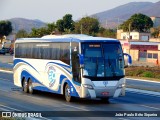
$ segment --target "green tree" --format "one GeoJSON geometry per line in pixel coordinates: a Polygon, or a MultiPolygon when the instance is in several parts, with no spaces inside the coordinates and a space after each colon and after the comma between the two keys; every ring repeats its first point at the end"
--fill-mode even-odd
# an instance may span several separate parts
{"type": "Polygon", "coordinates": [[[23,29],[21,30],[19,30],[16,35],[16,38],[23,38],[28,37],[28,33],[23,29]]]}
{"type": "Polygon", "coordinates": [[[63,24],[64,30],[65,32],[69,32],[69,33],[74,30],[74,21],[72,19],[72,15],[70,14],[66,14],[63,18],[63,24]]]}
{"type": "Polygon", "coordinates": [[[53,23],[48,23],[47,26],[47,32],[50,34],[55,31],[56,27],[56,25],[53,21],[53,23]]]}
{"type": "Polygon", "coordinates": [[[30,37],[41,37],[45,35],[51,34],[55,31],[56,27],[55,23],[54,22],[52,23],[48,23],[46,27],[38,28],[39,29],[35,28],[32,28],[32,30],[29,36],[30,37]]]}
{"type": "Polygon", "coordinates": [[[58,19],[60,20],[57,20],[56,24],[57,28],[59,31],[60,32],[64,32],[64,21],[62,19],[58,19]]]}
{"type": "Polygon", "coordinates": [[[153,28],[153,23],[150,17],[147,16],[140,13],[139,14],[135,14],[133,15],[126,21],[122,24],[119,26],[125,31],[129,31],[129,27],[131,32],[132,31],[134,30],[140,32],[149,32],[149,30],[152,26],[153,28]]]}
{"type": "Polygon", "coordinates": [[[75,24],[75,32],[77,33],[81,33],[91,35],[96,35],[97,32],[98,34],[99,28],[99,21],[95,18],[87,17],[83,17],[81,20],[76,23],[75,24]]]}
{"type": "Polygon", "coordinates": [[[155,28],[151,28],[151,33],[152,37],[157,38],[159,37],[160,33],[160,26],[159,26],[155,28]]]}
{"type": "Polygon", "coordinates": [[[32,37],[41,37],[45,35],[49,34],[47,28],[45,27],[41,27],[43,28],[37,28],[39,29],[33,28],[32,29],[32,30],[29,36],[32,37]]]}
{"type": "Polygon", "coordinates": [[[32,30],[29,36],[32,37],[40,37],[39,32],[39,30],[35,28],[32,28],[32,30]]]}
{"type": "Polygon", "coordinates": [[[1,44],[3,42],[3,38],[4,36],[8,36],[12,31],[12,25],[10,21],[0,21],[0,39],[1,43],[0,41],[1,44]]]}
{"type": "Polygon", "coordinates": [[[63,19],[61,19],[57,20],[56,24],[57,28],[59,31],[59,32],[63,33],[64,32],[69,33],[73,31],[74,29],[74,21],[72,19],[72,15],[70,14],[65,14],[67,15],[63,16],[63,19]]]}
{"type": "Polygon", "coordinates": [[[112,29],[106,29],[101,27],[99,30],[98,34],[96,35],[98,36],[105,37],[116,38],[116,30],[112,29]]]}

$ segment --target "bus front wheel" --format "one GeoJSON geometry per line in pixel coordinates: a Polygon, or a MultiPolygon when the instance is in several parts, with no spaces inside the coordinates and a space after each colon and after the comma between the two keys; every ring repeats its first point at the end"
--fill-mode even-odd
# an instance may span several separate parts
{"type": "Polygon", "coordinates": [[[70,88],[68,84],[65,85],[64,95],[67,102],[71,102],[73,98],[72,97],[70,94],[70,88]]]}
{"type": "Polygon", "coordinates": [[[25,78],[23,81],[23,91],[26,93],[28,93],[28,84],[25,78]]]}
{"type": "Polygon", "coordinates": [[[28,90],[30,94],[33,94],[33,86],[32,81],[33,80],[29,79],[28,86],[28,90]]]}

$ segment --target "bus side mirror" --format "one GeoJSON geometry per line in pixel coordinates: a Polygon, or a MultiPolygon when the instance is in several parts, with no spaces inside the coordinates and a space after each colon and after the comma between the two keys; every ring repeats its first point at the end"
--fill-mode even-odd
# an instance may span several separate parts
{"type": "Polygon", "coordinates": [[[80,67],[83,68],[84,66],[84,58],[83,54],[79,54],[79,59],[80,67]]]}
{"type": "Polygon", "coordinates": [[[132,58],[129,54],[125,53],[122,54],[127,57],[127,64],[125,64],[124,68],[126,68],[132,64],[132,58]]]}

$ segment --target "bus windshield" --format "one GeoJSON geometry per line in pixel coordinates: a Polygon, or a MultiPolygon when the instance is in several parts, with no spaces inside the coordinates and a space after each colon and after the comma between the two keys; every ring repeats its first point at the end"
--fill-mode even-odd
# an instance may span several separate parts
{"type": "Polygon", "coordinates": [[[124,60],[122,51],[120,43],[83,43],[82,46],[82,53],[84,56],[84,63],[83,76],[92,77],[109,77],[124,76],[124,60]]]}

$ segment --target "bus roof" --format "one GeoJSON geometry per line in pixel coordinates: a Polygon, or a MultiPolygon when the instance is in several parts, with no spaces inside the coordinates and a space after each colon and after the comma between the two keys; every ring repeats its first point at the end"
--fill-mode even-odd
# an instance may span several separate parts
{"type": "Polygon", "coordinates": [[[16,43],[29,42],[119,42],[119,40],[111,38],[97,37],[90,36],[82,34],[67,34],[65,35],[47,35],[40,38],[21,38],[16,40],[16,43]]]}

